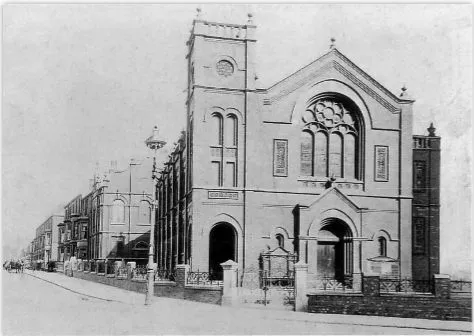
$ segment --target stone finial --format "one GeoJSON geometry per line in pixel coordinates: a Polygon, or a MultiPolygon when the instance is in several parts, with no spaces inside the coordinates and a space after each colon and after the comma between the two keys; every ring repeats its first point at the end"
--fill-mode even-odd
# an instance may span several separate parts
{"type": "Polygon", "coordinates": [[[401,89],[402,92],[400,93],[400,97],[404,97],[408,96],[406,85],[404,84],[402,88],[401,89]]]}
{"type": "Polygon", "coordinates": [[[432,122],[431,121],[429,128],[427,128],[429,134],[427,134],[431,137],[437,136],[436,135],[435,133],[436,129],[435,127],[434,127],[432,122]]]}
{"type": "Polygon", "coordinates": [[[201,9],[202,8],[198,7],[196,9],[196,19],[199,20],[201,19],[201,9]]]}
{"type": "Polygon", "coordinates": [[[247,24],[253,24],[253,14],[251,13],[249,13],[247,14],[248,18],[247,24]]]}
{"type": "Polygon", "coordinates": [[[336,40],[333,36],[330,40],[331,41],[330,48],[330,49],[334,49],[335,48],[335,44],[336,40]]]}

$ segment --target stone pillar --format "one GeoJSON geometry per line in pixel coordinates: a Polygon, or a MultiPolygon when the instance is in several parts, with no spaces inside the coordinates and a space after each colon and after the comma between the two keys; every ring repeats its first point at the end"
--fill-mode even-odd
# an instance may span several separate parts
{"type": "Polygon", "coordinates": [[[450,279],[449,275],[440,274],[437,274],[433,275],[433,280],[434,284],[433,293],[436,297],[444,299],[449,299],[450,297],[450,290],[451,288],[450,279]]]}
{"type": "Polygon", "coordinates": [[[221,305],[232,306],[236,305],[237,301],[237,293],[236,289],[237,283],[237,273],[238,263],[231,260],[229,260],[220,264],[223,269],[223,293],[222,298],[221,305]]]}
{"type": "Polygon", "coordinates": [[[185,287],[188,273],[190,269],[190,265],[184,264],[180,264],[176,266],[176,283],[178,287],[185,287]]]}
{"type": "Polygon", "coordinates": [[[307,305],[308,301],[307,294],[307,283],[308,265],[305,263],[300,261],[294,265],[295,273],[295,282],[294,286],[295,292],[295,311],[306,312],[307,310],[307,305]]]}
{"type": "Polygon", "coordinates": [[[364,296],[380,296],[380,280],[379,276],[364,276],[363,279],[363,292],[364,296]]]}
{"type": "Polygon", "coordinates": [[[356,240],[354,241],[353,242],[353,275],[352,273],[353,279],[353,290],[358,292],[362,291],[362,279],[363,275],[361,269],[361,241],[357,240],[356,240]]]}

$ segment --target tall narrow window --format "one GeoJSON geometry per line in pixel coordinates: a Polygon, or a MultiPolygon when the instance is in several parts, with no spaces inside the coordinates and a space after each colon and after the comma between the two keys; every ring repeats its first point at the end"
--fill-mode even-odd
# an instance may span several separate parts
{"type": "Polygon", "coordinates": [[[333,133],[330,135],[329,152],[329,175],[336,177],[341,177],[341,170],[342,166],[341,162],[342,140],[341,136],[337,133],[333,133]]]}
{"type": "Polygon", "coordinates": [[[225,137],[225,145],[228,146],[237,146],[237,120],[235,116],[233,115],[229,115],[226,117],[225,126],[225,133],[224,131],[225,137]]]}
{"type": "Polygon", "coordinates": [[[146,224],[144,223],[148,224],[151,223],[151,207],[149,202],[145,201],[141,201],[139,205],[139,223],[146,224]]]}
{"type": "Polygon", "coordinates": [[[386,257],[387,255],[387,242],[385,238],[384,237],[380,237],[378,238],[379,250],[379,255],[382,256],[386,257]]]}
{"type": "Polygon", "coordinates": [[[222,145],[223,141],[223,122],[222,117],[220,114],[214,113],[212,116],[212,132],[213,136],[215,136],[214,144],[221,145],[222,145]]]}
{"type": "Polygon", "coordinates": [[[327,135],[322,132],[317,132],[315,138],[315,176],[323,177],[327,176],[327,150],[328,142],[327,135]]]}
{"type": "Polygon", "coordinates": [[[283,235],[279,233],[280,234],[276,234],[276,238],[279,249],[280,248],[284,249],[284,239],[283,235]]]}
{"type": "Polygon", "coordinates": [[[300,169],[301,175],[306,176],[311,176],[313,173],[313,135],[309,132],[303,131],[301,135],[301,154],[300,163],[301,161],[300,169]]]}
{"type": "Polygon", "coordinates": [[[344,177],[348,179],[356,179],[355,172],[355,136],[352,134],[346,134],[345,138],[344,139],[344,177]]]}
{"type": "Polygon", "coordinates": [[[124,223],[125,219],[125,206],[123,201],[117,199],[113,202],[112,209],[112,223],[124,223]]]}

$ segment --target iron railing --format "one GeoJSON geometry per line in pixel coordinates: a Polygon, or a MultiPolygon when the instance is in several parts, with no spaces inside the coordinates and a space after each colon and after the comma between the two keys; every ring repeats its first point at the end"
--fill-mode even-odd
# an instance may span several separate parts
{"type": "Polygon", "coordinates": [[[380,278],[380,292],[383,293],[432,293],[433,284],[431,280],[416,280],[409,278],[396,279],[384,278],[380,278]]]}
{"type": "Polygon", "coordinates": [[[116,269],[115,271],[116,266],[114,262],[107,262],[106,265],[106,272],[104,272],[108,275],[115,275],[116,271],[116,269]]]}
{"type": "Polygon", "coordinates": [[[95,261],[93,259],[90,263],[90,272],[94,272],[92,273],[96,272],[96,269],[97,265],[95,261]]]}
{"type": "Polygon", "coordinates": [[[154,273],[154,281],[157,282],[176,281],[176,271],[175,269],[171,270],[167,269],[156,269],[154,273]]]}
{"type": "Polygon", "coordinates": [[[206,272],[202,272],[198,271],[189,271],[187,276],[186,283],[187,285],[210,286],[223,286],[222,276],[222,273],[206,272]]]}
{"type": "Polygon", "coordinates": [[[116,277],[120,279],[127,279],[128,277],[128,267],[124,266],[120,266],[115,269],[115,271],[116,277]]]}
{"type": "Polygon", "coordinates": [[[338,280],[331,277],[321,277],[316,280],[316,286],[317,290],[323,291],[346,292],[350,292],[354,291],[353,285],[353,281],[352,277],[345,277],[344,279],[338,280]]]}
{"type": "Polygon", "coordinates": [[[145,265],[137,265],[132,271],[132,279],[137,280],[147,280],[147,266],[145,265]]]}
{"type": "Polygon", "coordinates": [[[451,280],[451,292],[454,293],[472,293],[472,283],[471,281],[459,280],[451,280]]]}

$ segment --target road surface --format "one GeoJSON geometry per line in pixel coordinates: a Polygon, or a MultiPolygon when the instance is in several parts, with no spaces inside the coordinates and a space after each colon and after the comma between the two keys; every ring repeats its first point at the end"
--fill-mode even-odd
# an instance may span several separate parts
{"type": "MultiPolygon", "coordinates": [[[[104,285],[73,278],[67,278],[62,275],[55,275],[71,281],[81,281],[81,290],[86,291],[88,286],[97,298],[80,294],[46,281],[39,279],[27,274],[15,274],[2,271],[3,304],[2,311],[2,335],[99,335],[190,334],[346,334],[461,334],[462,332],[451,330],[438,330],[427,327],[415,328],[372,326],[363,324],[363,317],[338,316],[328,320],[321,314],[315,322],[315,314],[305,314],[310,320],[293,320],[291,312],[285,317],[281,313],[276,316],[272,312],[248,309],[240,309],[167,298],[155,298],[152,306],[143,306],[144,295],[125,291],[125,295],[133,296],[135,300],[111,301],[100,299],[101,295],[106,299],[108,293],[121,290],[104,285]]],[[[384,320],[380,318],[382,326],[384,320]]]]}

